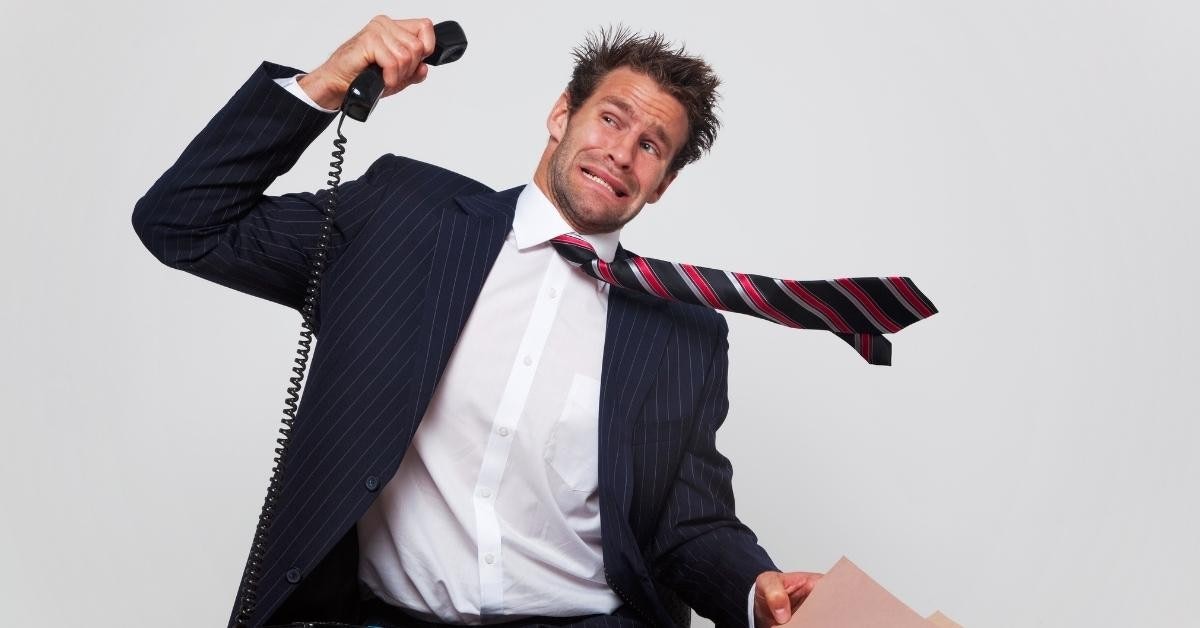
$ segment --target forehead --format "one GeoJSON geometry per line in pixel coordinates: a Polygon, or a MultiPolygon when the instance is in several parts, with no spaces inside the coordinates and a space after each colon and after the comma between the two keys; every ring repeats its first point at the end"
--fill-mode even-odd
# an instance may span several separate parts
{"type": "Polygon", "coordinates": [[[672,146],[680,146],[686,138],[688,123],[686,110],[676,98],[660,87],[655,80],[644,74],[626,67],[620,67],[610,71],[603,77],[585,103],[583,107],[612,107],[638,122],[644,124],[672,146]]]}

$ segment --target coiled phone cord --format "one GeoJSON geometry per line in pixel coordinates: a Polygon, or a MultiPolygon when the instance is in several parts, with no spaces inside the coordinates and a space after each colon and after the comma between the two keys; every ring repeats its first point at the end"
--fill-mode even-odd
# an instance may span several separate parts
{"type": "Polygon", "coordinates": [[[322,208],[323,217],[317,249],[310,261],[310,269],[304,301],[299,345],[292,370],[295,375],[289,379],[283,419],[273,461],[273,468],[243,577],[236,624],[240,628],[245,628],[256,610],[258,585],[260,580],[266,545],[281,485],[281,477],[286,467],[286,455],[298,408],[299,394],[307,367],[315,329],[313,314],[320,295],[320,283],[326,260],[338,203],[338,191],[341,178],[346,139],[341,130],[346,113],[339,116],[327,183],[328,194],[322,208]]]}
{"type": "MultiPolygon", "coordinates": [[[[235,624],[240,628],[246,627],[254,614],[257,602],[257,588],[261,578],[266,545],[280,490],[282,475],[286,467],[288,445],[298,409],[299,393],[306,369],[315,328],[313,314],[319,298],[321,277],[325,265],[336,212],[346,138],[341,129],[346,116],[364,123],[385,89],[382,68],[372,63],[349,86],[338,121],[328,182],[328,194],[322,210],[324,217],[317,249],[311,260],[310,275],[301,313],[303,317],[301,336],[287,398],[274,464],[266,495],[243,576],[235,624]]],[[[445,21],[434,25],[435,44],[434,51],[422,61],[430,65],[440,65],[455,61],[463,55],[467,45],[466,35],[456,21],[445,21]]]]}

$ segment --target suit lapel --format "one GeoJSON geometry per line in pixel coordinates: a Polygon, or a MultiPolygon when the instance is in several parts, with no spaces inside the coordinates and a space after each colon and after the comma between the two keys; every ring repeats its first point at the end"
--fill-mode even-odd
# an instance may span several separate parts
{"type": "Polygon", "coordinates": [[[429,263],[429,277],[422,312],[423,327],[429,332],[416,382],[418,391],[417,418],[423,415],[452,350],[457,343],[465,322],[479,295],[484,281],[499,253],[507,234],[511,228],[516,201],[523,185],[508,190],[456,197],[458,206],[443,212],[429,263]]]}
{"type": "MultiPolygon", "coordinates": [[[[601,399],[599,412],[600,490],[601,502],[619,505],[622,516],[629,512],[632,496],[630,441],[631,425],[657,372],[670,327],[670,320],[662,299],[616,287],[610,289],[601,378],[601,399]]],[[[623,248],[618,248],[617,260],[629,255],[623,248]]]]}
{"type": "MultiPolygon", "coordinates": [[[[604,563],[609,585],[642,612],[657,614],[657,622],[667,626],[673,623],[650,598],[645,584],[650,578],[629,522],[634,487],[638,480],[633,474],[630,436],[634,419],[638,414],[658,370],[671,328],[671,322],[664,300],[613,286],[610,291],[601,380],[601,396],[599,414],[599,442],[598,483],[604,563]]],[[[629,253],[619,246],[616,259],[625,258],[629,253]]]]}

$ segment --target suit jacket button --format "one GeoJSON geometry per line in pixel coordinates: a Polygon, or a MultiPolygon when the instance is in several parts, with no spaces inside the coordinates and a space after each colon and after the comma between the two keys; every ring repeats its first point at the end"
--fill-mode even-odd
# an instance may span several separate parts
{"type": "Polygon", "coordinates": [[[301,571],[297,568],[291,568],[286,572],[285,576],[288,582],[292,584],[296,584],[300,582],[301,578],[301,571]]]}
{"type": "Polygon", "coordinates": [[[367,490],[372,492],[376,491],[379,487],[379,480],[376,476],[372,475],[367,477],[364,483],[367,490]]]}

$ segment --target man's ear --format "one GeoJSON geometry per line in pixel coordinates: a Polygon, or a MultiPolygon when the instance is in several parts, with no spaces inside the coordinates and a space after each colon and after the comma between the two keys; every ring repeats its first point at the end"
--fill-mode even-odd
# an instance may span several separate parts
{"type": "Polygon", "coordinates": [[[646,203],[654,203],[659,200],[676,177],[678,170],[673,170],[665,176],[660,184],[648,198],[646,203]]]}
{"type": "Polygon", "coordinates": [[[548,131],[555,142],[560,142],[564,136],[569,116],[569,104],[568,95],[565,90],[558,98],[554,104],[546,122],[548,131]]]}

